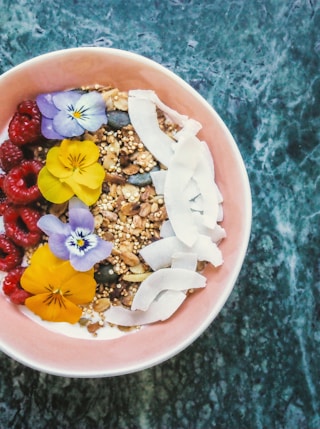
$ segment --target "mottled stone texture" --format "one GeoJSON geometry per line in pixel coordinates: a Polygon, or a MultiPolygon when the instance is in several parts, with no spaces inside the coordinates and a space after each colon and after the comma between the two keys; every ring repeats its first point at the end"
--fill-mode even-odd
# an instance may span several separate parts
{"type": "Polygon", "coordinates": [[[238,143],[249,173],[253,200],[253,229],[247,257],[234,291],[218,318],[192,346],[164,364],[132,375],[96,380],[58,378],[26,368],[2,354],[0,360],[0,428],[44,428],[67,429],[134,428],[316,429],[320,428],[320,390],[319,357],[320,344],[319,179],[320,148],[319,143],[320,76],[319,72],[320,40],[320,3],[315,0],[205,0],[132,0],[51,0],[0,0],[0,72],[36,55],[52,50],[78,46],[110,46],[140,53],[163,64],[185,79],[213,105],[228,125],[238,143]]]}

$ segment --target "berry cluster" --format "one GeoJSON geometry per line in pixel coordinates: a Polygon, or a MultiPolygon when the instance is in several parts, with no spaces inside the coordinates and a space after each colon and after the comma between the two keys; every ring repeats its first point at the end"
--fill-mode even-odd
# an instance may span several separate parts
{"type": "Polygon", "coordinates": [[[43,234],[36,224],[42,214],[36,204],[41,199],[41,195],[37,183],[37,178],[42,165],[40,161],[31,158],[28,147],[38,141],[41,135],[41,115],[36,103],[30,99],[19,104],[15,113],[10,122],[8,131],[9,139],[3,142],[0,147],[0,166],[4,173],[0,175],[0,213],[3,217],[5,234],[0,234],[0,270],[7,272],[3,282],[3,292],[9,296],[11,301],[16,304],[23,304],[26,298],[30,295],[21,288],[20,281],[24,268],[20,266],[24,255],[24,249],[39,244],[43,234]]]}

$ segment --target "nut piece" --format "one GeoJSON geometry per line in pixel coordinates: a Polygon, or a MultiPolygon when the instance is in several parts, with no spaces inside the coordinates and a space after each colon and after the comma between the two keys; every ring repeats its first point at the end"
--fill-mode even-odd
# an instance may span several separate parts
{"type": "Polygon", "coordinates": [[[123,280],[126,281],[130,282],[139,283],[146,279],[151,273],[152,272],[145,272],[147,273],[135,274],[127,274],[123,276],[123,280]]]}
{"type": "Polygon", "coordinates": [[[123,185],[126,183],[126,179],[122,176],[117,174],[106,173],[105,177],[105,181],[110,183],[115,184],[123,185]]]}
{"type": "Polygon", "coordinates": [[[139,166],[135,164],[129,164],[128,166],[123,168],[122,171],[127,175],[133,175],[139,172],[139,166]]]}
{"type": "Polygon", "coordinates": [[[129,266],[134,266],[139,264],[140,262],[138,256],[131,252],[123,252],[122,254],[121,252],[121,257],[124,263],[129,266]]]}
{"type": "Polygon", "coordinates": [[[151,204],[146,202],[141,204],[139,214],[140,217],[146,217],[150,214],[151,210],[151,204]]]}
{"type": "Polygon", "coordinates": [[[114,152],[108,152],[103,158],[103,166],[105,170],[109,170],[112,171],[115,167],[118,161],[118,158],[116,153],[114,152]]]}
{"type": "Polygon", "coordinates": [[[137,202],[130,202],[122,205],[121,208],[122,213],[128,216],[132,216],[138,214],[140,210],[140,204],[137,202]]]}
{"type": "Polygon", "coordinates": [[[99,298],[93,305],[94,312],[95,311],[101,313],[99,312],[103,312],[106,311],[110,306],[111,305],[110,300],[109,298],[99,298]]]}
{"type": "Polygon", "coordinates": [[[96,323],[91,323],[87,325],[87,329],[89,333],[95,334],[97,330],[99,330],[102,326],[98,323],[100,322],[94,322],[96,323]]]}

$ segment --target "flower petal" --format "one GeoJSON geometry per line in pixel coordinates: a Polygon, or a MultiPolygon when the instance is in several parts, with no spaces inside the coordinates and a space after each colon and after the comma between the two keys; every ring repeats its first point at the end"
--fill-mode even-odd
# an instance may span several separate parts
{"type": "Polygon", "coordinates": [[[54,176],[48,171],[47,167],[43,167],[40,171],[38,178],[38,186],[42,195],[49,201],[58,204],[68,201],[75,193],[70,186],[66,183],[62,182],[54,176]]]}
{"type": "Polygon", "coordinates": [[[98,115],[94,115],[87,118],[78,118],[77,121],[81,126],[84,130],[89,130],[87,131],[93,132],[97,131],[102,125],[107,123],[107,119],[106,114],[102,114],[98,115]]]}
{"type": "Polygon", "coordinates": [[[92,91],[82,95],[75,105],[75,110],[80,110],[81,106],[85,106],[89,115],[100,115],[104,113],[106,108],[106,105],[104,100],[102,94],[99,93],[94,91],[92,91]]]}
{"type": "Polygon", "coordinates": [[[106,105],[104,100],[101,94],[96,92],[89,92],[81,97],[76,104],[75,110],[80,113],[80,117],[76,119],[81,126],[83,128],[89,131],[96,131],[103,124],[107,123],[106,109],[106,105]]]}
{"type": "Polygon", "coordinates": [[[73,172],[72,166],[68,163],[67,162],[63,163],[61,159],[61,147],[53,147],[48,151],[46,161],[46,166],[49,172],[53,175],[58,178],[63,178],[71,176],[73,172]]]}
{"type": "Polygon", "coordinates": [[[45,234],[50,235],[54,233],[57,234],[65,234],[65,235],[69,234],[70,230],[70,229],[69,225],[63,222],[58,218],[53,215],[49,214],[41,217],[38,222],[37,225],[45,234]]]}
{"type": "Polygon", "coordinates": [[[25,304],[27,308],[28,308],[44,320],[55,322],[68,322],[73,324],[77,322],[80,318],[82,314],[81,308],[62,296],[57,294],[56,298],[51,294],[48,293],[44,294],[35,295],[25,300],[25,304]]]}
{"type": "Polygon", "coordinates": [[[89,303],[93,299],[95,295],[96,287],[96,282],[93,276],[93,271],[88,271],[84,272],[77,273],[64,283],[63,289],[63,293],[66,295],[67,299],[75,304],[79,304],[80,305],[89,303]],[[69,290],[70,294],[68,295],[69,290]]]}
{"type": "Polygon", "coordinates": [[[69,209],[69,221],[70,227],[73,231],[78,227],[80,227],[84,229],[88,229],[92,233],[94,229],[94,218],[89,209],[79,208],[69,209]]]}
{"type": "Polygon", "coordinates": [[[78,198],[76,197],[74,197],[69,200],[69,210],[76,209],[80,208],[89,210],[89,207],[85,204],[78,198]]]}
{"type": "Polygon", "coordinates": [[[54,269],[62,263],[55,255],[53,255],[48,245],[44,244],[43,246],[39,246],[35,252],[33,254],[30,261],[30,265],[32,265],[44,267],[48,267],[48,266],[53,269],[54,269]]]}
{"type": "Polygon", "coordinates": [[[67,238],[66,235],[60,234],[52,234],[49,236],[48,243],[49,245],[51,250],[54,255],[62,260],[68,260],[69,258],[69,252],[67,248],[65,243],[67,238]]]}
{"type": "Polygon", "coordinates": [[[52,276],[50,269],[44,273],[43,266],[36,264],[31,268],[31,266],[27,267],[22,276],[20,280],[20,283],[23,289],[30,293],[34,295],[48,292],[48,283],[49,285],[51,274],[52,276]]]}
{"type": "Polygon", "coordinates": [[[76,270],[81,272],[86,271],[93,267],[97,263],[105,259],[110,255],[112,248],[112,243],[106,241],[99,238],[96,247],[92,249],[86,253],[82,256],[75,254],[70,254],[70,263],[76,270]]]}
{"type": "Polygon", "coordinates": [[[88,206],[92,205],[97,201],[100,196],[102,188],[102,186],[97,187],[96,189],[92,189],[86,186],[82,185],[80,185],[71,178],[68,179],[64,182],[72,189],[74,194],[82,201],[88,206]]]}
{"type": "Polygon", "coordinates": [[[74,117],[67,112],[63,110],[64,111],[59,111],[59,113],[54,117],[53,122],[53,127],[56,132],[66,137],[68,137],[79,136],[83,134],[84,130],[74,117]]]}
{"type": "Polygon", "coordinates": [[[53,102],[58,109],[68,111],[73,110],[73,108],[76,104],[78,100],[82,97],[83,93],[82,93],[78,91],[61,91],[63,92],[58,92],[53,95],[53,102]]]}
{"type": "Polygon", "coordinates": [[[75,170],[73,176],[68,178],[68,180],[76,181],[78,184],[87,186],[94,189],[102,185],[105,177],[105,171],[101,164],[96,163],[86,167],[82,170],[75,170]]]}
{"type": "Polygon", "coordinates": [[[45,94],[41,94],[36,97],[36,102],[40,111],[42,115],[46,117],[46,118],[53,119],[56,114],[58,113],[59,109],[54,105],[53,98],[57,93],[43,93],[45,94]]]}
{"type": "Polygon", "coordinates": [[[61,139],[65,137],[56,132],[53,128],[53,120],[45,117],[43,116],[41,120],[41,131],[42,135],[48,139],[56,139],[60,140],[61,139]]]}
{"type": "Polygon", "coordinates": [[[62,163],[67,167],[73,170],[76,169],[82,170],[91,165],[97,163],[99,156],[99,149],[95,143],[91,141],[86,140],[82,141],[65,139],[61,143],[59,154],[59,158],[62,163]]]}
{"type": "Polygon", "coordinates": [[[50,250],[49,246],[46,244],[39,247],[34,253],[31,258],[30,265],[26,269],[23,274],[21,278],[21,286],[27,291],[34,294],[44,293],[48,291],[48,286],[52,280],[52,274],[55,270],[59,270],[63,262],[54,255],[50,250]]]}

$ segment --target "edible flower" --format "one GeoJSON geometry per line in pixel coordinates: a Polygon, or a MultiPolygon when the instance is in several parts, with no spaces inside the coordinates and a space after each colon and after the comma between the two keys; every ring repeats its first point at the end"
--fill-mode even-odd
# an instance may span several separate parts
{"type": "Polygon", "coordinates": [[[39,228],[45,232],[49,237],[48,241],[50,249],[55,256],[63,260],[70,260],[70,263],[74,269],[83,272],[92,268],[94,264],[101,261],[110,255],[112,248],[112,243],[104,240],[94,233],[94,218],[88,207],[75,197],[69,201],[69,223],[64,223],[55,216],[50,214],[42,216],[37,224],[39,228]]]}
{"type": "Polygon", "coordinates": [[[60,146],[53,147],[47,152],[46,164],[40,171],[38,178],[38,186],[42,194],[48,201],[59,204],[67,201],[75,195],[84,202],[88,206],[94,204],[100,196],[102,186],[105,176],[104,168],[97,162],[99,157],[99,150],[94,142],[85,140],[83,141],[63,139],[60,146]]]}
{"type": "Polygon", "coordinates": [[[106,107],[105,102],[101,94],[95,91],[84,93],[80,91],[63,91],[61,92],[47,93],[37,96],[36,101],[42,116],[41,127],[41,131],[44,136],[49,139],[62,139],[68,137],[79,136],[83,134],[85,130],[93,132],[99,129],[101,125],[107,123],[106,107]]]}
{"type": "Polygon", "coordinates": [[[89,303],[95,295],[96,283],[93,276],[94,269],[86,272],[77,272],[71,265],[69,261],[64,261],[57,258],[51,251],[48,244],[39,247],[32,256],[30,264],[24,272],[21,278],[21,285],[23,289],[34,295],[26,299],[25,303],[26,307],[44,320],[55,322],[68,322],[73,324],[80,320],[82,313],[80,306],[89,303]]]}

